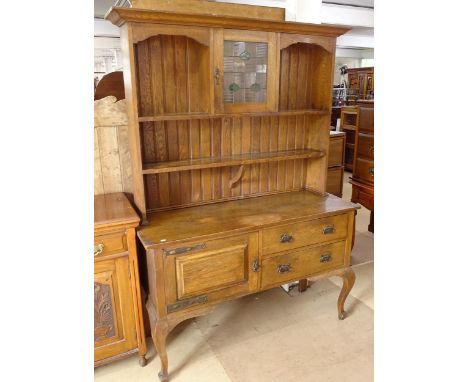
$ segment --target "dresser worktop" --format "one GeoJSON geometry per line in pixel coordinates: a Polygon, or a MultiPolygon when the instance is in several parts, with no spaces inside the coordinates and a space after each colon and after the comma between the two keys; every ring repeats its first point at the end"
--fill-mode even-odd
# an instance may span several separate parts
{"type": "Polygon", "coordinates": [[[145,247],[149,248],[157,244],[185,240],[195,237],[207,236],[236,231],[242,232],[284,222],[290,222],[310,217],[317,218],[332,215],[337,212],[342,213],[349,210],[359,208],[359,206],[332,195],[323,196],[307,191],[299,191],[266,196],[259,198],[252,198],[206,205],[183,209],[160,212],[148,216],[149,224],[138,228],[138,235],[145,247]]]}

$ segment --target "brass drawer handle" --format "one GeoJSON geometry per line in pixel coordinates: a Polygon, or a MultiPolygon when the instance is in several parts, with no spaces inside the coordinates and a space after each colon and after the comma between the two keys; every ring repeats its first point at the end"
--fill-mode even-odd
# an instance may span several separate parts
{"type": "Polygon", "coordinates": [[[278,273],[282,274],[290,272],[292,268],[290,264],[279,264],[277,268],[278,273]]]}
{"type": "Polygon", "coordinates": [[[320,256],[320,262],[323,263],[328,262],[332,260],[332,257],[330,253],[325,253],[320,256]]]}
{"type": "Polygon", "coordinates": [[[100,253],[101,255],[104,249],[104,245],[105,244],[101,243],[96,245],[94,245],[94,255],[95,257],[100,255],[100,253]]]}
{"type": "Polygon", "coordinates": [[[285,233],[284,233],[280,235],[280,242],[283,243],[288,243],[292,241],[293,240],[293,236],[289,234],[285,233]]]}
{"type": "Polygon", "coordinates": [[[260,268],[258,258],[256,258],[258,257],[254,258],[254,260],[252,264],[252,271],[254,272],[258,272],[259,268],[260,268]]]}
{"type": "Polygon", "coordinates": [[[372,167],[373,168],[369,168],[369,173],[373,178],[374,174],[374,168],[372,167]]]}
{"type": "Polygon", "coordinates": [[[331,234],[335,231],[334,226],[335,225],[327,225],[323,228],[322,232],[324,235],[331,234]]]}

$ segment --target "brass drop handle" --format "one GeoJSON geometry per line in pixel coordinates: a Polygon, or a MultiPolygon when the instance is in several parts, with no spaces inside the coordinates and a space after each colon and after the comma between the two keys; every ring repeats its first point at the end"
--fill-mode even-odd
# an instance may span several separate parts
{"type": "Polygon", "coordinates": [[[320,262],[323,263],[331,261],[332,257],[330,253],[325,253],[320,256],[320,262]]]}
{"type": "Polygon", "coordinates": [[[220,81],[220,72],[219,68],[216,68],[215,71],[215,84],[218,85],[219,85],[220,81]]]}
{"type": "Polygon", "coordinates": [[[258,259],[259,258],[255,257],[253,262],[252,265],[252,271],[254,272],[258,272],[259,268],[260,268],[258,259]]]}
{"type": "Polygon", "coordinates": [[[372,167],[373,168],[369,168],[369,173],[373,178],[374,174],[374,168],[372,167]]]}
{"type": "Polygon", "coordinates": [[[282,233],[280,236],[280,242],[283,243],[288,243],[292,241],[293,240],[293,236],[289,234],[285,233],[282,233]]]}
{"type": "Polygon", "coordinates": [[[332,225],[327,225],[323,228],[322,232],[324,235],[331,234],[335,231],[334,226],[332,225]]]}
{"type": "Polygon", "coordinates": [[[104,244],[103,243],[99,243],[101,244],[94,245],[94,255],[95,257],[100,255],[101,254],[102,254],[104,248],[104,244]]]}
{"type": "Polygon", "coordinates": [[[277,268],[278,273],[282,274],[290,272],[292,268],[290,264],[279,264],[277,268]]]}

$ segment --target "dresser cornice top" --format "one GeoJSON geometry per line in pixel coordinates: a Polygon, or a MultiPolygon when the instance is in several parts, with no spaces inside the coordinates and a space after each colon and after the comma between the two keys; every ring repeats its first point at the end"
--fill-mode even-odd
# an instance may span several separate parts
{"type": "Polygon", "coordinates": [[[94,229],[96,230],[113,226],[131,226],[135,227],[139,224],[140,218],[128,200],[124,193],[113,193],[109,194],[96,195],[94,198],[94,229]]]}
{"type": "Polygon", "coordinates": [[[146,249],[170,242],[175,242],[227,233],[232,234],[239,233],[279,224],[323,217],[345,212],[360,208],[358,205],[346,201],[333,195],[321,196],[309,191],[298,191],[266,196],[250,198],[187,208],[159,212],[155,214],[148,214],[148,224],[140,227],[138,231],[138,235],[146,249]]]}
{"type": "Polygon", "coordinates": [[[333,37],[337,37],[349,31],[351,29],[344,26],[325,24],[314,24],[284,21],[279,21],[217,15],[166,12],[143,9],[119,7],[112,7],[104,17],[118,27],[128,22],[166,24],[209,27],[220,28],[255,30],[301,34],[307,34],[333,37]]]}

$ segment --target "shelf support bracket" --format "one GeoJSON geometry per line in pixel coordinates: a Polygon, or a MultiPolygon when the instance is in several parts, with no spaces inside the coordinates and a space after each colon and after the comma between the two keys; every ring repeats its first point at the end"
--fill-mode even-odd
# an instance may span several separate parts
{"type": "Polygon", "coordinates": [[[240,165],[237,171],[237,172],[231,180],[230,178],[229,184],[229,188],[233,188],[238,181],[242,178],[244,171],[244,165],[240,165]]]}

